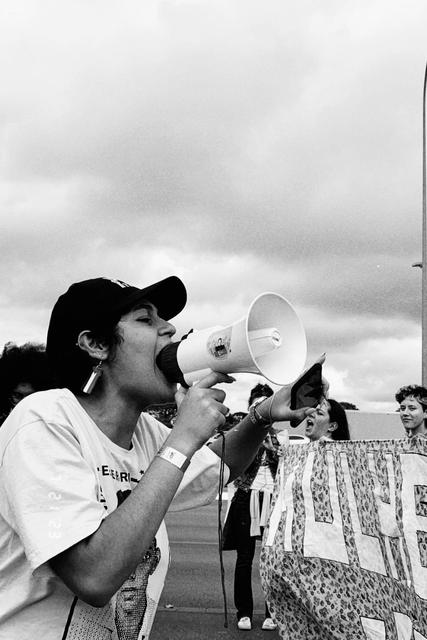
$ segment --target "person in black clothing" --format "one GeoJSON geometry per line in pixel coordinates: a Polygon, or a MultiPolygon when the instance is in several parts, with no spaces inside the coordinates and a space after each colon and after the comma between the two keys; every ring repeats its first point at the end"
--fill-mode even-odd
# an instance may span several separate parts
{"type": "MultiPolygon", "coordinates": [[[[254,460],[242,475],[234,481],[236,489],[227,516],[224,528],[224,550],[236,550],[237,554],[234,577],[234,602],[237,612],[237,623],[239,629],[248,630],[252,629],[253,605],[252,580],[252,567],[256,544],[256,540],[261,538],[263,528],[267,521],[275,476],[278,464],[278,451],[279,443],[274,433],[268,433],[254,460]]],[[[252,389],[249,399],[249,407],[258,399],[270,397],[273,393],[272,389],[267,385],[259,384],[252,389]]],[[[272,630],[276,628],[265,602],[265,619],[262,626],[263,630],[272,630]]]]}

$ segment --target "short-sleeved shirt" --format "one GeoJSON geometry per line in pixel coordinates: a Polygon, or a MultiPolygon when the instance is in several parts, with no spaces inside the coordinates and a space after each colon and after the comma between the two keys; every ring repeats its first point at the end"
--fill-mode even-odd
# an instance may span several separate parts
{"type": "MultiPolygon", "coordinates": [[[[72,393],[66,389],[57,389],[33,394],[17,405],[0,430],[0,640],[33,640],[39,636],[44,640],[146,640],[149,635],[169,564],[169,545],[164,522],[135,570],[104,608],[93,607],[78,599],[50,568],[49,560],[96,531],[104,518],[122,503],[139,481],[170,432],[166,427],[147,414],[141,414],[129,450],[121,448],[110,440],[95,424],[72,393]]],[[[220,459],[206,446],[194,455],[170,508],[180,510],[205,505],[215,498],[220,459]]]]}

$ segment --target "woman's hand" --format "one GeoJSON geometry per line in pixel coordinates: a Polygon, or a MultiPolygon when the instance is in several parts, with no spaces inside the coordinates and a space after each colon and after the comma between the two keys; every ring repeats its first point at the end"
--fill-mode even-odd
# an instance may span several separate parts
{"type": "Polygon", "coordinates": [[[216,429],[225,423],[225,418],[229,410],[224,404],[226,394],[223,390],[214,388],[217,384],[234,382],[234,378],[222,373],[212,372],[187,390],[180,388],[175,395],[178,410],[173,429],[168,441],[176,439],[177,448],[184,453],[192,454],[199,448],[212,436],[216,429]]]}
{"type": "MultiPolygon", "coordinates": [[[[294,386],[306,373],[307,369],[292,384],[283,386],[271,396],[257,406],[257,410],[263,418],[270,418],[272,422],[289,421],[293,420],[300,421],[313,412],[315,408],[304,407],[294,410],[290,409],[292,390],[294,386]]],[[[329,385],[328,381],[322,376],[323,397],[327,397],[328,393],[329,385]]],[[[326,355],[324,353],[315,361],[322,365],[325,361],[326,355]]]]}
{"type": "MultiPolygon", "coordinates": [[[[271,421],[271,423],[285,421],[301,421],[306,417],[315,411],[315,409],[307,406],[296,409],[290,409],[291,397],[291,390],[293,385],[287,385],[282,387],[271,396],[266,399],[257,406],[257,411],[262,417],[271,421]]],[[[323,389],[323,393],[325,397],[329,386],[328,382],[322,377],[323,389]]]]}
{"type": "Polygon", "coordinates": [[[283,387],[266,399],[257,406],[257,411],[263,418],[271,420],[271,423],[276,422],[296,420],[299,421],[303,420],[306,416],[311,414],[315,410],[309,407],[304,407],[297,409],[292,409],[289,407],[290,399],[290,395],[288,387],[283,387]]]}

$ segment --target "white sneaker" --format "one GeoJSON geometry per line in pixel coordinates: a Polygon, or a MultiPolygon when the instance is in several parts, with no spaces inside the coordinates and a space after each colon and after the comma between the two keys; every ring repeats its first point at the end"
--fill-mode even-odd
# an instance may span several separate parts
{"type": "Polygon", "coordinates": [[[265,630],[274,630],[278,627],[277,626],[271,617],[267,617],[264,621],[262,625],[262,629],[265,630]]]}
{"type": "Polygon", "coordinates": [[[250,618],[248,617],[243,617],[239,619],[237,624],[239,629],[244,630],[251,630],[252,627],[250,618]]]}

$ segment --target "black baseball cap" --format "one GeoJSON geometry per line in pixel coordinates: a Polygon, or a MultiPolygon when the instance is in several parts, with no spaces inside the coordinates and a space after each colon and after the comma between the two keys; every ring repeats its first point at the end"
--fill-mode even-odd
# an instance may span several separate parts
{"type": "Polygon", "coordinates": [[[48,329],[46,348],[49,357],[53,358],[74,346],[81,331],[101,329],[106,326],[117,323],[120,317],[132,309],[139,301],[146,300],[156,306],[159,316],[165,320],[169,320],[178,314],[184,308],[187,298],[186,290],[182,281],[177,276],[171,276],[156,283],[141,289],[130,285],[120,280],[114,280],[102,277],[87,280],[72,284],[69,288],[56,302],[52,311],[48,329]]]}

